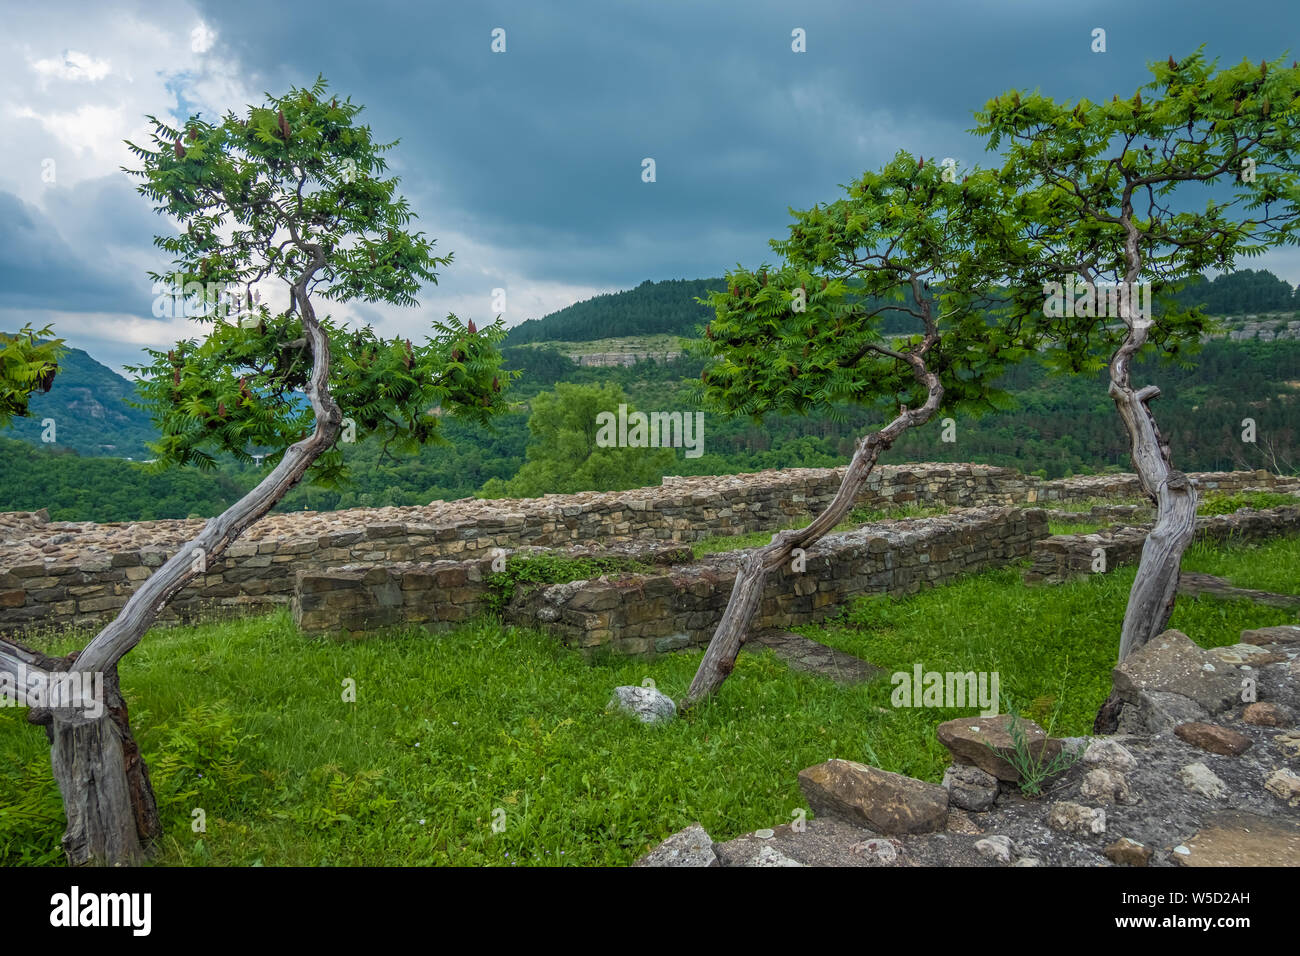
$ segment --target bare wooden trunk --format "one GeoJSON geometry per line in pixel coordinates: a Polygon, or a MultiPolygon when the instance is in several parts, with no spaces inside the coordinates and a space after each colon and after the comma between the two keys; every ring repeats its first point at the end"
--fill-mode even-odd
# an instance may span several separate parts
{"type": "Polygon", "coordinates": [[[687,709],[716,691],[730,673],[760,605],[768,574],[789,559],[794,549],[812,544],[842,520],[848,513],[879,455],[880,445],[875,434],[859,441],[853,459],[831,504],[815,521],[804,529],[777,533],[770,544],[745,556],[741,561],[727,607],[703,658],[681,707],[687,709]]]}
{"type": "Polygon", "coordinates": [[[1138,281],[1140,265],[1139,234],[1131,219],[1131,209],[1126,202],[1122,219],[1126,231],[1127,295],[1120,297],[1122,317],[1128,328],[1126,338],[1111,360],[1109,392],[1129,435],[1132,462],[1144,492],[1156,506],[1156,520],[1145,542],[1124,618],[1118,659],[1122,661],[1165,629],[1173,610],[1182,556],[1194,537],[1197,500],[1196,488],[1187,476],[1172,467],[1170,447],[1161,434],[1149,404],[1161,394],[1158,387],[1151,385],[1135,389],[1131,382],[1131,361],[1146,341],[1151,317],[1137,315],[1132,304],[1138,300],[1138,281]]]}
{"type": "MultiPolygon", "coordinates": [[[[1194,538],[1198,494],[1190,478],[1170,466],[1169,446],[1163,441],[1147,403],[1160,394],[1153,385],[1136,391],[1129,385],[1127,363],[1117,369],[1113,361],[1111,394],[1129,433],[1134,467],[1143,489],[1156,506],[1156,520],[1145,541],[1126,608],[1119,644],[1118,661],[1122,661],[1166,629],[1174,608],[1182,556],[1194,538]]],[[[1094,720],[1094,733],[1113,734],[1118,728],[1119,700],[1113,689],[1094,720]]]]}
{"type": "Polygon", "coordinates": [[[849,512],[876,463],[881,451],[889,447],[907,428],[924,423],[934,414],[942,399],[943,389],[937,376],[925,370],[919,355],[916,362],[917,376],[928,388],[927,402],[920,408],[910,411],[904,409],[900,415],[879,431],[859,439],[854,455],[834,498],[825,510],[805,528],[778,532],[767,546],[747,554],[741,561],[727,607],[680,707],[684,711],[716,692],[731,672],[760,605],[768,574],[790,559],[793,550],[810,546],[834,528],[849,512]]]}
{"type": "Polygon", "coordinates": [[[53,774],[63,797],[67,826],[62,843],[69,865],[138,863],[147,858],[161,832],[157,806],[145,764],[130,729],[126,705],[119,692],[116,675],[106,675],[104,713],[97,718],[55,712],[32,716],[45,723],[50,742],[53,774]]]}
{"type": "MultiPolygon", "coordinates": [[[[1194,538],[1198,494],[1190,478],[1172,467],[1170,448],[1159,430],[1149,404],[1161,394],[1158,387],[1151,385],[1136,389],[1131,384],[1131,360],[1146,342],[1149,322],[1133,313],[1140,262],[1137,230],[1131,225],[1131,209],[1126,205],[1123,218],[1128,235],[1126,246],[1128,295],[1121,298],[1121,312],[1129,332],[1110,362],[1110,393],[1129,436],[1132,462],[1142,488],[1156,507],[1156,519],[1145,541],[1123,621],[1118,657],[1121,662],[1164,630],[1173,611],[1183,554],[1194,538]]],[[[1119,701],[1113,689],[1094,721],[1095,733],[1113,733],[1117,728],[1119,701]]]]}
{"type": "MultiPolygon", "coordinates": [[[[104,715],[94,718],[60,709],[32,713],[28,719],[47,726],[54,775],[63,797],[68,826],[63,842],[69,864],[96,863],[130,865],[146,857],[160,831],[156,804],[145,764],[128,725],[126,706],[118,691],[117,664],[140,640],[167,602],[201,572],[197,568],[213,563],[251,525],[268,513],[301,478],[320,455],[335,443],[344,416],[329,392],[330,353],[328,336],[316,318],[307,294],[307,283],[325,263],[323,248],[313,243],[301,243],[313,260],[292,287],[292,300],[297,306],[313,362],[307,393],[315,414],[314,432],[287,448],[281,461],[255,488],[220,515],[209,520],[202,531],[139,585],[115,619],[70,661],[70,669],[86,674],[102,673],[106,698],[104,715]]],[[[17,666],[69,667],[69,662],[52,662],[17,644],[0,640],[0,666],[12,673],[17,666]]]]}

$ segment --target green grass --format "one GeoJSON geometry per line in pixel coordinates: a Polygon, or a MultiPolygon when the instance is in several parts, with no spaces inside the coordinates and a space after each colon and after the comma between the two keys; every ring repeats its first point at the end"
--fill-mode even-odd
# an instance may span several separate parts
{"type": "MultiPolygon", "coordinates": [[[[920,663],[928,670],[999,670],[1003,691],[1030,704],[1030,715],[1060,709],[1055,733],[1085,734],[1106,692],[1132,568],[1055,587],[1025,588],[1015,568],[981,574],[907,598],[858,601],[837,623],[803,631],[885,667],[883,679],[850,689],[792,671],[769,653],[744,655],[717,697],[668,727],[647,727],[604,708],[614,686],[652,680],[674,698],[684,694],[701,655],[696,651],[646,661],[606,660],[590,663],[543,634],[482,621],[435,635],[411,628],[352,642],[305,638],[286,615],[154,630],[122,663],[123,688],[161,806],[166,835],[157,861],[164,865],[429,865],[627,864],[671,832],[698,820],[718,840],[785,821],[802,805],[797,770],[832,757],[846,757],[937,782],[947,759],[933,732],[939,721],[973,712],[891,708],[888,673],[920,663]],[[193,809],[206,812],[207,833],[191,831],[193,809]],[[356,703],[343,702],[344,680],[356,681],[356,703]]],[[[0,709],[0,864],[58,863],[63,820],[43,732],[26,724],[22,710],[0,709]]],[[[1172,623],[1206,646],[1234,643],[1240,629],[1293,621],[1294,612],[1205,599],[1180,601],[1172,623]]],[[[1300,542],[1291,539],[1248,548],[1197,547],[1188,563],[1254,586],[1277,585],[1275,567],[1296,567],[1300,542]]],[[[66,652],[85,638],[39,641],[47,652],[66,652]]]]}
{"type": "MultiPolygon", "coordinates": [[[[844,519],[831,530],[837,532],[855,529],[877,521],[929,517],[947,513],[950,509],[946,507],[926,507],[907,505],[879,508],[855,507],[844,519]]],[[[696,559],[709,554],[760,547],[769,544],[776,530],[754,532],[738,535],[712,537],[693,542],[692,547],[696,559]]],[[[779,530],[791,530],[807,526],[814,519],[810,517],[785,526],[779,530]]]]}
{"type": "MultiPolygon", "coordinates": [[[[1224,515],[1233,513],[1242,508],[1261,509],[1300,504],[1300,499],[1293,495],[1270,492],[1240,492],[1231,494],[1219,492],[1209,492],[1199,502],[1197,512],[1199,516],[1224,515]]],[[[1053,535],[1080,534],[1093,533],[1107,526],[1107,521],[1049,521],[1049,529],[1053,535]]],[[[1052,510],[1087,512],[1096,504],[1139,503],[1134,501],[1120,502],[1109,502],[1098,499],[1090,499],[1080,502],[1052,502],[1052,510]]],[[[1144,519],[1136,518],[1139,523],[1144,519]]]]}
{"type": "Polygon", "coordinates": [[[1144,499],[1128,498],[1114,499],[1093,497],[1087,499],[1064,501],[1052,500],[1037,502],[1036,506],[1051,510],[1077,512],[1089,512],[1095,506],[1142,505],[1150,506],[1150,502],[1144,499]]]}
{"type": "Polygon", "coordinates": [[[552,554],[537,554],[531,556],[506,560],[503,571],[488,573],[489,594],[486,604],[492,613],[498,615],[522,587],[525,591],[554,584],[595,578],[604,575],[618,576],[655,570],[652,565],[622,556],[573,558],[552,554]]]}
{"type": "MultiPolygon", "coordinates": [[[[1037,719],[1057,710],[1056,734],[1075,735],[1090,733],[1093,717],[1108,691],[1124,609],[1136,569],[1127,566],[1108,573],[1049,587],[1027,588],[1019,584],[1019,567],[977,574],[908,598],[883,598],[860,601],[838,622],[821,627],[797,628],[803,634],[866,659],[890,672],[910,672],[917,662],[928,671],[998,671],[1002,690],[1016,700],[1036,703],[1029,714],[1037,719]]],[[[934,724],[970,711],[899,710],[889,714],[889,736],[874,746],[884,767],[937,780],[948,757],[933,735],[934,724]]],[[[1294,612],[1238,602],[1179,599],[1170,625],[1207,647],[1237,643],[1241,629],[1293,622],[1294,612]]],[[[1256,546],[1226,548],[1197,544],[1185,565],[1199,571],[1206,565],[1235,581],[1278,581],[1260,570],[1267,565],[1296,567],[1300,557],[1300,539],[1280,539],[1256,546]]],[[[889,685],[880,688],[875,704],[888,707],[889,685]]]]}
{"type": "MultiPolygon", "coordinates": [[[[763,546],[769,543],[775,531],[761,531],[731,536],[717,536],[699,540],[691,544],[692,551],[697,559],[706,555],[736,550],[749,549],[763,546]]],[[[779,530],[789,530],[805,526],[807,522],[800,524],[793,524],[779,530]]]]}
{"type": "Polygon", "coordinates": [[[1300,593],[1300,576],[1295,569],[1300,568],[1300,538],[1276,538],[1260,543],[1223,545],[1205,541],[1194,542],[1184,555],[1182,566],[1185,570],[1210,574],[1225,578],[1234,586],[1287,594],[1300,593]]]}
{"type": "Polygon", "coordinates": [[[1231,494],[1220,492],[1208,492],[1198,504],[1197,513],[1203,516],[1232,514],[1241,508],[1266,509],[1275,507],[1300,505],[1300,498],[1293,495],[1271,492],[1240,492],[1231,494]]]}
{"type": "Polygon", "coordinates": [[[1065,535],[1088,534],[1093,533],[1107,526],[1105,522],[1092,521],[1084,522],[1053,521],[1048,522],[1049,531],[1053,535],[1065,535]]]}

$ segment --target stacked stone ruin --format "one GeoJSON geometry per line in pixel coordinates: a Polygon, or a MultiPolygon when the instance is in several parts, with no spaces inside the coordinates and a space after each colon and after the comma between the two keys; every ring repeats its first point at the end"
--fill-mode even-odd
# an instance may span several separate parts
{"type": "MultiPolygon", "coordinates": [[[[720,477],[665,478],[661,487],[502,501],[469,499],[412,507],[276,514],[258,523],[178,595],[162,614],[163,622],[292,606],[304,631],[358,633],[397,624],[430,625],[459,622],[485,610],[492,558],[522,556],[535,549],[574,554],[615,551],[664,570],[553,586],[520,593],[505,612],[508,619],[547,628],[574,646],[645,655],[690,646],[704,641],[725,604],[737,556],[724,554],[696,562],[682,546],[701,539],[780,529],[807,520],[826,506],[840,484],[843,469],[799,469],[720,477]]],[[[1115,500],[1140,497],[1136,476],[1117,474],[1047,481],[1004,468],[959,463],[878,467],[857,503],[870,508],[918,506],[959,509],[934,518],[881,522],[827,538],[809,551],[807,572],[787,572],[772,580],[761,611],[761,624],[780,628],[818,619],[857,595],[905,592],[1029,556],[1041,578],[1055,580],[1077,569],[1093,542],[1050,537],[1040,505],[1097,498],[1115,500]]],[[[185,545],[204,525],[198,520],[103,524],[50,521],[44,512],[0,514],[0,634],[97,627],[114,617],[140,581],[185,545]]],[[[1194,475],[1203,490],[1265,489],[1300,493],[1300,481],[1257,471],[1194,475]]],[[[1263,536],[1296,526],[1295,508],[1288,514],[1252,518],[1238,514],[1218,523],[1241,534],[1263,536]]]]}

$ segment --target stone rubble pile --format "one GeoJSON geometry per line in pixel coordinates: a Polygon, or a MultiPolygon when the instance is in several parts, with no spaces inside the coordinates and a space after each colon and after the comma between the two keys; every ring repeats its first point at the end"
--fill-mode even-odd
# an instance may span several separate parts
{"type": "Polygon", "coordinates": [[[1166,631],[1114,669],[1113,686],[1120,699],[1120,733],[1111,736],[1053,739],[1031,722],[1019,719],[1032,751],[1068,754],[1074,761],[1066,771],[1046,781],[1040,796],[1027,796],[1008,760],[1010,717],[961,718],[939,725],[935,733],[953,757],[940,786],[848,760],[832,759],[799,772],[799,785],[813,817],[715,843],[698,824],[674,836],[638,863],[649,866],[1236,866],[1300,866],[1300,634],[1300,625],[1245,630],[1238,645],[1206,650],[1176,630],[1166,631]]]}

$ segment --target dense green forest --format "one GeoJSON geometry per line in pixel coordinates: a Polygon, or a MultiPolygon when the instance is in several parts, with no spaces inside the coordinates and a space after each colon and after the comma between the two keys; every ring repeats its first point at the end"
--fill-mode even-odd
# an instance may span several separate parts
{"type": "Polygon", "coordinates": [[[1187,283],[1175,296],[1184,306],[1200,305],[1208,315],[1235,315],[1264,312],[1300,310],[1300,287],[1293,290],[1290,285],[1267,270],[1242,269],[1232,273],[1216,277],[1212,282],[1200,276],[1187,283]]]}
{"type": "MultiPolygon", "coordinates": [[[[527,459],[532,398],[561,384],[615,386],[637,410],[688,411],[690,383],[702,372],[702,361],[689,355],[667,363],[642,362],[630,367],[579,367],[549,341],[580,341],[579,335],[633,334],[614,300],[643,302],[636,333],[692,332],[701,315],[683,304],[721,280],[645,284],[625,293],[590,300],[537,322],[541,345],[507,343],[504,366],[524,372],[511,391],[517,408],[487,432],[451,420],[443,423],[447,443],[425,449],[413,458],[393,459],[374,443],[345,446],[353,482],[343,490],[304,486],[292,490],[278,510],[322,510],[361,506],[412,505],[476,495],[489,481],[495,490],[516,476],[527,459]],[[673,319],[653,327],[650,304],[662,293],[677,305],[662,310],[673,319]]],[[[0,510],[48,509],[55,520],[122,521],[217,514],[260,479],[265,470],[228,462],[212,474],[185,470],[158,473],[121,457],[102,457],[107,445],[147,455],[140,443],[153,435],[145,414],[121,402],[131,383],[73,349],[52,392],[34,398],[32,415],[13,432],[29,442],[0,438],[0,510]],[[40,417],[58,420],[58,443],[40,444],[40,417]]],[[[1300,459],[1300,340],[1234,341],[1214,339],[1185,368],[1151,361],[1136,368],[1135,378],[1160,384],[1157,413],[1178,467],[1188,471],[1255,468],[1296,472],[1300,459]],[[1242,441],[1244,418],[1255,422],[1256,442],[1242,441]]],[[[1126,443],[1106,388],[1105,374],[1054,378],[1030,361],[1011,371],[1001,384],[1015,399],[1011,408],[979,418],[957,417],[955,442],[943,442],[940,422],[907,433],[883,461],[968,461],[1010,466],[1049,477],[1129,468],[1126,443]]],[[[760,421],[728,420],[706,412],[703,456],[689,459],[678,449],[665,464],[668,474],[722,474],[773,468],[838,466],[847,461],[855,438],[879,419],[879,414],[849,408],[841,420],[779,416],[760,421]]],[[[1245,271],[1184,288],[1182,298],[1223,314],[1284,310],[1296,291],[1270,273],[1245,271]]]]}
{"type": "MultiPolygon", "coordinates": [[[[694,301],[726,286],[725,278],[690,280],[647,281],[633,289],[597,296],[560,310],[541,319],[528,320],[510,330],[505,346],[515,346],[543,342],[582,342],[618,336],[673,334],[694,337],[698,328],[709,320],[712,311],[694,301]]],[[[1266,270],[1245,269],[1209,280],[1202,277],[1189,282],[1173,296],[1184,306],[1200,305],[1209,315],[1236,315],[1266,311],[1300,310],[1300,291],[1266,270]]],[[[891,324],[886,321],[885,330],[892,331],[891,324]]]]}
{"type": "MultiPolygon", "coordinates": [[[[688,358],[661,364],[647,361],[628,368],[581,368],[562,356],[520,348],[522,357],[537,359],[516,390],[520,408],[487,433],[449,420],[444,427],[448,442],[405,460],[388,459],[377,445],[364,443],[344,448],[352,467],[353,486],[342,490],[300,486],[289,493],[279,510],[419,504],[474,495],[488,480],[513,478],[525,461],[529,398],[560,383],[618,385],[637,409],[687,410],[688,383],[699,375],[700,361],[688,358]]],[[[1135,377],[1161,385],[1158,415],[1179,467],[1190,471],[1264,467],[1294,472],[1300,465],[1300,341],[1236,342],[1210,341],[1190,369],[1149,363],[1138,367],[1135,377]],[[1256,421],[1257,442],[1242,442],[1242,420],[1256,421]]],[[[888,452],[885,461],[969,461],[1010,466],[1049,477],[1128,468],[1127,448],[1103,376],[1051,377],[1034,364],[1024,364],[1002,382],[1015,399],[1015,407],[979,418],[957,417],[956,442],[943,442],[939,423],[911,432],[888,452]]],[[[176,471],[154,474],[137,464],[0,439],[0,510],[30,510],[48,506],[54,519],[115,521],[214,514],[260,477],[258,468],[227,465],[215,473],[176,471]]],[[[783,416],[757,423],[706,414],[703,457],[689,459],[676,451],[669,474],[718,474],[774,468],[841,465],[848,459],[854,438],[874,421],[869,413],[854,410],[842,422],[783,416]]]]}
{"type": "Polygon", "coordinates": [[[696,327],[708,321],[712,311],[694,301],[696,297],[703,298],[711,291],[725,288],[725,280],[717,279],[646,281],[634,289],[597,296],[562,309],[541,319],[528,320],[511,329],[505,343],[510,346],[546,341],[589,341],[614,335],[627,336],[667,333],[694,336],[696,327]]]}

